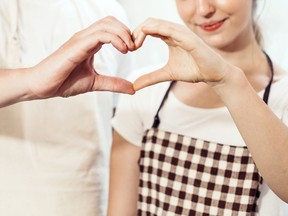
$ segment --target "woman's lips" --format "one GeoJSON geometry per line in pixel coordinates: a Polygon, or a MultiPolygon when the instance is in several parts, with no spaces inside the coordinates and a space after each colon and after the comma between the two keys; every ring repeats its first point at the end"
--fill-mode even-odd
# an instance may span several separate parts
{"type": "Polygon", "coordinates": [[[226,19],[224,19],[219,21],[207,23],[199,25],[204,31],[210,31],[208,32],[214,31],[220,28],[224,23],[226,19]]]}

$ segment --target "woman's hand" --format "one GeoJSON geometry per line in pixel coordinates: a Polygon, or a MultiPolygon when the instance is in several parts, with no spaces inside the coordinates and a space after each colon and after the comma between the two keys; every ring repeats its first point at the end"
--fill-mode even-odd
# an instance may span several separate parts
{"type": "Polygon", "coordinates": [[[134,89],[138,90],[145,87],[159,82],[175,80],[190,82],[205,82],[214,85],[222,82],[226,74],[226,71],[230,70],[232,66],[222,59],[223,58],[205,44],[199,37],[186,27],[181,25],[162,20],[150,18],[134,30],[133,35],[135,43],[137,49],[142,46],[146,36],[151,36],[160,38],[169,46],[169,58],[167,64],[162,68],[150,73],[144,75],[138,78],[134,83],[134,89]]]}
{"type": "Polygon", "coordinates": [[[113,17],[107,17],[96,22],[87,28],[77,33],[68,41],[60,47],[57,51],[34,67],[32,68],[32,72],[28,78],[28,85],[31,92],[37,98],[46,98],[58,96],[66,97],[92,91],[108,91],[134,94],[133,84],[120,78],[101,75],[93,65],[94,54],[100,50],[103,44],[111,43],[114,47],[122,53],[126,53],[135,49],[134,43],[132,40],[130,30],[123,24],[113,17]]]}

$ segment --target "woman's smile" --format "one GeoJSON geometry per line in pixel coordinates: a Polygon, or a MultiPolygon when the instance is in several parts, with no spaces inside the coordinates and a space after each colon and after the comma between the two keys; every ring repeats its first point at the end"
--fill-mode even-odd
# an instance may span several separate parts
{"type": "Polygon", "coordinates": [[[220,27],[221,29],[221,27],[227,19],[226,18],[219,21],[213,21],[198,25],[199,27],[205,31],[209,31],[209,32],[218,30],[220,27]]]}

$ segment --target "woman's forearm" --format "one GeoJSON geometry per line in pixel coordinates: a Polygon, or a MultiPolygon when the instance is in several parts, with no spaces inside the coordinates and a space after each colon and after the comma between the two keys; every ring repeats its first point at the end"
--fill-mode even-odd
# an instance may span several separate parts
{"type": "Polygon", "coordinates": [[[288,128],[268,107],[253,89],[242,72],[236,70],[230,74],[227,81],[218,86],[213,87],[226,105],[242,136],[260,172],[272,190],[274,190],[278,196],[287,202],[288,200],[288,187],[287,183],[288,179],[288,128]]]}
{"type": "Polygon", "coordinates": [[[133,216],[137,215],[137,197],[139,173],[138,161],[140,152],[140,148],[136,146],[131,144],[124,139],[116,132],[114,132],[112,149],[111,153],[110,174],[109,206],[108,209],[108,216],[133,216]]]}

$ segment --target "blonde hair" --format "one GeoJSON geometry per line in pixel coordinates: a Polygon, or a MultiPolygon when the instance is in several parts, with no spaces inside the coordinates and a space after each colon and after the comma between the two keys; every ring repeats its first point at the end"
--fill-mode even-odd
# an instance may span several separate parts
{"type": "Polygon", "coordinates": [[[259,26],[257,22],[257,18],[255,14],[256,12],[257,4],[257,0],[253,0],[253,8],[252,12],[253,20],[253,28],[255,36],[257,42],[261,47],[263,44],[263,37],[259,26]]]}

